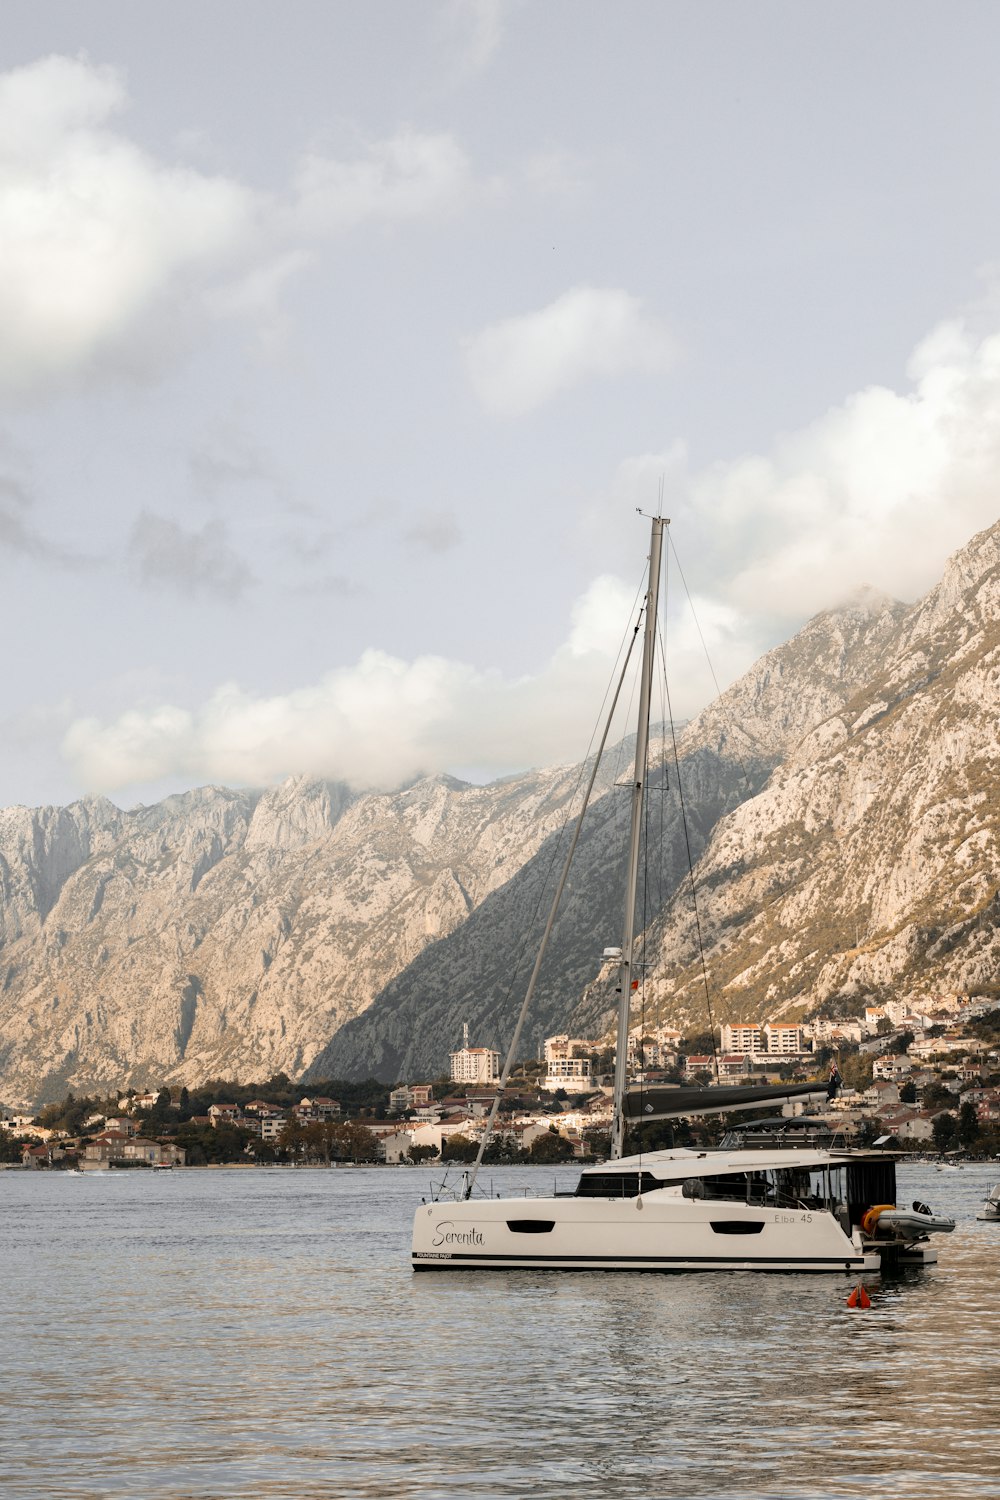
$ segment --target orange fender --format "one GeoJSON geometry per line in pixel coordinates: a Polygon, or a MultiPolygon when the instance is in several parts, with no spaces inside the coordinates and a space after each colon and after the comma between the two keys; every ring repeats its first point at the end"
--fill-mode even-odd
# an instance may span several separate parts
{"type": "Polygon", "coordinates": [[[880,1215],[883,1211],[895,1209],[895,1204],[882,1204],[870,1208],[866,1211],[861,1220],[861,1227],[864,1233],[874,1236],[880,1215]]]}

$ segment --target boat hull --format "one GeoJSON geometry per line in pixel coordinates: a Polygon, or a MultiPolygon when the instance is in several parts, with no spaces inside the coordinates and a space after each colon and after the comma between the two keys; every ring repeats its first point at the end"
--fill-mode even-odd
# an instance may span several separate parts
{"type": "Polygon", "coordinates": [[[529,1269],[670,1272],[701,1271],[746,1271],[855,1273],[879,1269],[879,1257],[848,1238],[833,1215],[823,1211],[757,1209],[734,1203],[693,1203],[653,1192],[638,1199],[557,1198],[530,1200],[475,1200],[424,1204],[415,1215],[411,1263],[415,1271],[529,1269]]]}

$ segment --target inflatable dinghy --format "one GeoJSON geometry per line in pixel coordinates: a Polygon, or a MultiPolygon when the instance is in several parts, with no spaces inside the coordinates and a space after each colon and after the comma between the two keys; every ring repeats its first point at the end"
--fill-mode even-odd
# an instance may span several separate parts
{"type": "Polygon", "coordinates": [[[862,1230],[872,1238],[893,1237],[906,1240],[915,1240],[932,1233],[954,1231],[956,1221],[948,1216],[933,1213],[925,1204],[915,1202],[910,1209],[900,1208],[894,1205],[878,1205],[868,1210],[862,1220],[862,1230]]]}

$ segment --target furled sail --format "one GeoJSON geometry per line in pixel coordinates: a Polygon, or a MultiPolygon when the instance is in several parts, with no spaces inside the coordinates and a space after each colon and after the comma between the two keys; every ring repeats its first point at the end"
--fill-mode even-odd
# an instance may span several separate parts
{"type": "Polygon", "coordinates": [[[788,1102],[827,1099],[828,1087],[820,1081],[802,1084],[756,1085],[731,1085],[691,1087],[674,1087],[631,1085],[625,1093],[623,1116],[631,1123],[709,1114],[726,1113],[788,1102]]]}

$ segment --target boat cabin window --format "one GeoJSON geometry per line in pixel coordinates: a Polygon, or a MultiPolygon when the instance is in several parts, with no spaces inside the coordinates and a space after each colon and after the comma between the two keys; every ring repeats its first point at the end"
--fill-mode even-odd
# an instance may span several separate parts
{"type": "Polygon", "coordinates": [[[775,1168],[748,1172],[715,1174],[685,1180],[682,1189],[684,1197],[719,1201],[742,1202],[751,1206],[780,1208],[827,1209],[837,1214],[846,1208],[849,1194],[848,1168],[843,1166],[810,1168],[801,1167],[775,1168]]]}
{"type": "Polygon", "coordinates": [[[658,1189],[663,1185],[653,1174],[646,1172],[609,1172],[607,1173],[587,1173],[582,1176],[576,1190],[576,1196],[590,1196],[606,1198],[635,1198],[641,1194],[658,1189]]]}
{"type": "Polygon", "coordinates": [[[683,1182],[682,1193],[684,1197],[724,1201],[748,1202],[748,1186],[746,1173],[728,1173],[687,1179],[683,1182]]]}

